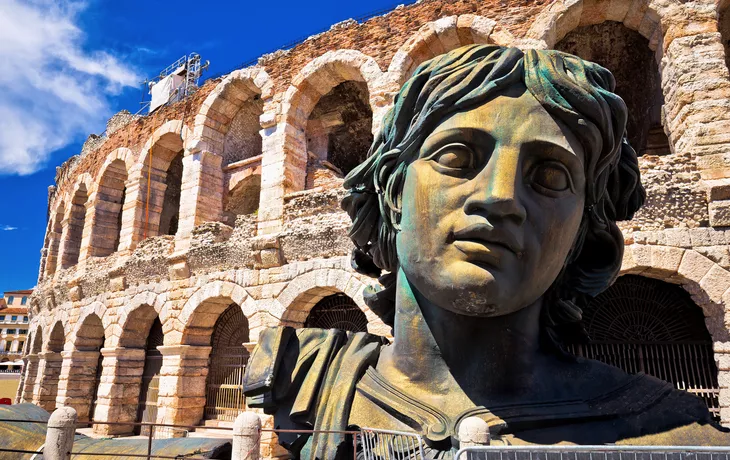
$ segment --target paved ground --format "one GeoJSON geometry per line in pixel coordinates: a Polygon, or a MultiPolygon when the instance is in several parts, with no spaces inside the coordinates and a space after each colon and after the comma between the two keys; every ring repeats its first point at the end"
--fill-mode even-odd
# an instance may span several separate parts
{"type": "Polygon", "coordinates": [[[0,398],[9,398],[12,400],[14,400],[19,382],[20,374],[6,374],[0,373],[0,398]]]}

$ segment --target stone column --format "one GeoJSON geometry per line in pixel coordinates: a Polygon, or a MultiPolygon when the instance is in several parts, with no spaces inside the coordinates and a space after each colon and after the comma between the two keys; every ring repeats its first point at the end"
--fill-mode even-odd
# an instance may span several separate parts
{"type": "Polygon", "coordinates": [[[56,400],[62,363],[63,359],[60,352],[46,352],[39,355],[44,364],[39,369],[40,378],[36,381],[39,382],[39,389],[36,395],[37,399],[36,404],[50,412],[56,410],[56,400]]]}
{"type": "MultiPolygon", "coordinates": [[[[158,409],[157,422],[166,424],[187,425],[196,425],[202,420],[206,398],[206,379],[208,372],[208,360],[212,347],[206,346],[177,345],[179,346],[161,346],[157,348],[163,354],[163,362],[160,377],[160,387],[158,399],[158,409]]],[[[184,430],[165,429],[159,431],[173,437],[184,435],[184,430]]]]}
{"type": "Polygon", "coordinates": [[[22,389],[20,395],[20,402],[32,402],[39,364],[39,356],[35,354],[30,354],[23,358],[24,362],[24,379],[22,389]]]}
{"type": "Polygon", "coordinates": [[[146,176],[142,174],[143,165],[136,163],[130,168],[128,181],[126,185],[125,195],[125,199],[122,210],[122,220],[120,234],[119,251],[126,253],[132,252],[142,237],[144,231],[145,207],[146,176]]]}
{"type": "Polygon", "coordinates": [[[299,191],[304,189],[306,176],[306,139],[303,131],[283,121],[277,123],[277,117],[267,112],[261,116],[262,156],[262,176],[257,235],[275,235],[281,232],[283,227],[284,201],[284,195],[289,191],[299,191]]]}
{"type": "MultiPolygon", "coordinates": [[[[141,382],[145,359],[145,349],[117,348],[104,348],[100,350],[103,357],[101,381],[98,390],[94,420],[100,422],[129,422],[133,424],[136,420],[141,382]]],[[[134,425],[117,426],[96,424],[93,432],[100,435],[128,435],[134,431],[134,425]]]]}
{"type": "Polygon", "coordinates": [[[231,460],[252,460],[260,458],[261,425],[261,421],[258,415],[252,412],[242,412],[236,419],[234,424],[231,460]]]}
{"type": "Polygon", "coordinates": [[[89,412],[90,407],[93,403],[94,390],[96,385],[96,376],[98,360],[100,353],[96,351],[84,351],[74,350],[61,352],[63,359],[58,387],[58,392],[56,403],[58,407],[69,406],[76,410],[79,420],[83,421],[90,420],[91,416],[89,412]]]}
{"type": "Polygon", "coordinates": [[[182,179],[178,230],[176,236],[176,251],[186,250],[189,243],[189,237],[194,227],[208,221],[221,221],[223,209],[224,182],[221,157],[208,151],[201,151],[190,154],[186,154],[183,159],[183,175],[182,179]]]}

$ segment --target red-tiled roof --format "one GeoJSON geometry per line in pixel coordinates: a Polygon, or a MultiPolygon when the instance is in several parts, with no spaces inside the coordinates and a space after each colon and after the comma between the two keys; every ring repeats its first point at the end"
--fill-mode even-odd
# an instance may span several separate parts
{"type": "Polygon", "coordinates": [[[9,307],[11,308],[6,308],[0,309],[0,314],[5,314],[3,315],[12,314],[16,314],[27,315],[28,311],[28,309],[24,307],[9,307]]]}

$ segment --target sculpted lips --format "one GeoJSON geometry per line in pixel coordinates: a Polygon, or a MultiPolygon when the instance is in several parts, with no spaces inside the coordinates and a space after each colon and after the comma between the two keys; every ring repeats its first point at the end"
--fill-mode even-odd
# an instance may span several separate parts
{"type": "Polygon", "coordinates": [[[495,264],[499,262],[502,256],[506,253],[510,253],[519,258],[522,254],[522,245],[516,237],[511,233],[499,230],[491,225],[484,223],[473,224],[452,232],[451,237],[454,245],[471,259],[477,262],[484,262],[490,264],[495,264]]]}

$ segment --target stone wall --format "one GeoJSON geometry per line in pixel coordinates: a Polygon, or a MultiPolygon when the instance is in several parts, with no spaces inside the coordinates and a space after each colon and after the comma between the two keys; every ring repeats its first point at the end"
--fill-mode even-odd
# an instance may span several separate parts
{"type": "MultiPolygon", "coordinates": [[[[462,45],[478,43],[548,48],[561,44],[580,54],[582,41],[596,29],[605,40],[614,40],[618,29],[628,28],[631,47],[643,42],[646,69],[622,69],[616,56],[610,56],[619,76],[630,77],[634,71],[661,79],[657,120],[668,145],[648,149],[639,161],[648,195],[646,207],[622,227],[627,244],[623,272],[661,279],[684,287],[703,311],[715,344],[721,387],[722,421],[730,424],[730,344],[725,317],[730,299],[730,238],[724,229],[730,225],[730,103],[730,82],[714,2],[623,0],[596,2],[576,0],[500,2],[431,0],[404,7],[362,23],[348,21],[287,51],[261,57],[259,64],[204,83],[193,96],[143,117],[112,123],[103,142],[59,168],[42,256],[40,280],[31,300],[33,313],[29,353],[19,399],[53,405],[78,405],[90,398],[89,373],[74,372],[101,358],[102,368],[95,419],[134,422],[145,353],[143,344],[156,316],[163,325],[164,393],[159,398],[158,422],[192,424],[201,422],[206,372],[193,372],[210,354],[209,340],[217,317],[234,302],[248,319],[252,341],[263,327],[280,324],[302,326],[311,308],[322,298],[339,292],[349,296],[368,317],[370,332],[388,336],[390,330],[363,304],[362,289],[377,281],[354,273],[349,262],[348,216],[340,209],[342,175],[314,153],[306,132],[318,103],[346,81],[364,88],[375,134],[399,87],[422,61],[462,45]],[[173,155],[183,149],[177,231],[165,236],[160,225],[173,155]],[[103,324],[102,349],[85,350],[78,338],[94,334],[83,325],[93,315],[103,324]],[[51,330],[65,337],[62,352],[49,349],[51,330]],[[100,178],[123,165],[125,180],[103,182],[100,178]],[[114,254],[103,256],[106,237],[119,239],[114,254]],[[78,246],[78,262],[64,264],[70,247],[78,246]],[[71,219],[72,210],[84,209],[81,219],[71,219]],[[124,196],[121,208],[111,197],[124,196]],[[80,237],[71,231],[81,221],[80,237]]],[[[100,429],[107,434],[126,434],[130,429],[100,429]]]]}

